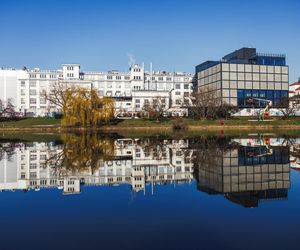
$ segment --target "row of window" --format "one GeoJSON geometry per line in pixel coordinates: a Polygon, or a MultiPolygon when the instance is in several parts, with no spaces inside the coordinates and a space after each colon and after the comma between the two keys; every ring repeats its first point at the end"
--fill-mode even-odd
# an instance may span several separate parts
{"type": "Polygon", "coordinates": [[[217,82],[200,86],[201,91],[217,90],[222,88],[225,89],[260,89],[279,90],[286,90],[290,89],[288,83],[284,83],[278,82],[280,83],[268,82],[256,82],[246,81],[248,82],[240,81],[222,81],[222,86],[220,81],[217,82]]]}
{"type": "MultiPolygon", "coordinates": [[[[148,81],[152,80],[153,81],[172,81],[172,77],[154,77],[154,75],[151,79],[151,77],[145,77],[145,80],[148,81]]],[[[130,76],[122,76],[118,75],[116,76],[108,75],[107,78],[107,80],[125,80],[130,80],[130,76]]],[[[182,79],[177,77],[175,77],[174,80],[175,82],[179,82],[182,81],[182,79]]],[[[135,81],[136,80],[140,80],[142,79],[141,76],[134,76],[135,81]]],[[[188,82],[186,81],[190,82],[190,78],[186,77],[184,78],[183,79],[183,81],[188,82]]]]}
{"type": "MultiPolygon", "coordinates": [[[[148,88],[153,89],[166,89],[171,90],[173,86],[173,84],[172,83],[168,84],[160,83],[152,83],[151,87],[149,82],[148,87],[148,88]]],[[[178,90],[183,88],[183,89],[187,90],[191,88],[190,85],[191,84],[185,83],[187,84],[182,84],[176,83],[174,87],[175,89],[179,89],[178,90]]],[[[106,84],[106,88],[113,88],[113,83],[111,82],[107,82],[106,84]]],[[[129,83],[125,83],[124,87],[129,89],[131,88],[131,84],[129,83]]],[[[122,84],[120,83],[118,83],[114,86],[117,88],[122,88],[122,84]]],[[[99,88],[104,88],[105,86],[105,82],[104,84],[103,82],[99,84],[99,88]]]]}
{"type": "MultiPolygon", "coordinates": [[[[268,152],[267,148],[265,147],[241,147],[238,151],[238,164],[239,166],[250,165],[271,164],[279,164],[281,165],[276,165],[276,168],[272,169],[272,173],[274,171],[283,171],[282,165],[280,164],[288,164],[289,162],[289,152],[287,148],[274,148],[272,149],[272,153],[268,152]],[[263,157],[260,155],[264,155],[263,157]]],[[[268,172],[270,171],[269,169],[268,172]]]]}
{"type": "MultiPolygon", "coordinates": [[[[29,74],[29,78],[33,78],[34,79],[38,78],[42,79],[49,78],[53,79],[57,78],[57,75],[55,74],[29,74]]],[[[59,75],[59,77],[63,77],[63,75],[59,75]]]]}
{"type": "MultiPolygon", "coordinates": [[[[30,98],[29,101],[30,104],[37,104],[37,98],[30,98]]],[[[45,98],[40,98],[39,101],[40,104],[46,104],[47,102],[45,98]]],[[[25,98],[21,98],[21,104],[26,104],[26,100],[25,98]]]]}
{"type": "Polygon", "coordinates": [[[246,73],[226,72],[222,72],[222,75],[219,73],[205,77],[205,76],[201,78],[198,79],[198,82],[200,85],[221,80],[232,80],[260,81],[284,82],[288,82],[288,75],[282,74],[268,74],[260,73],[262,74],[256,73],[246,73]]]}
{"type": "MultiPolygon", "coordinates": [[[[284,74],[288,74],[288,67],[286,66],[272,66],[262,65],[242,64],[233,64],[223,63],[222,66],[222,72],[226,71],[229,72],[234,72],[261,73],[269,73],[284,74]]],[[[202,71],[198,72],[198,77],[202,77],[218,73],[221,71],[221,64],[217,64],[219,65],[214,66],[202,71]]]]}
{"type": "Polygon", "coordinates": [[[272,101],[273,105],[280,105],[280,104],[284,105],[283,102],[286,102],[288,97],[288,91],[284,90],[247,90],[239,89],[237,90],[238,106],[243,107],[265,107],[267,102],[261,100],[266,100],[272,101]]]}
{"type": "Polygon", "coordinates": [[[107,80],[114,80],[112,79],[120,80],[124,79],[125,80],[130,80],[130,76],[123,76],[125,77],[119,76],[115,76],[115,77],[111,75],[108,75],[107,78],[107,80]]]}

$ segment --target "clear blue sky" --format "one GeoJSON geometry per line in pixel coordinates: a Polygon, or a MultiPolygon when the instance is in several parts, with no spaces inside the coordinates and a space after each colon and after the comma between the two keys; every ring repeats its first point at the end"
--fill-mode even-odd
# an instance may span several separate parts
{"type": "Polygon", "coordinates": [[[20,68],[25,65],[30,68],[37,67],[45,69],[58,69],[61,63],[76,62],[80,63],[83,70],[108,70],[113,69],[128,70],[128,53],[133,54],[137,63],[145,62],[146,67],[150,62],[154,62],[154,69],[161,70],[194,72],[194,66],[206,60],[217,60],[227,53],[244,46],[255,47],[261,52],[280,53],[285,53],[290,67],[290,82],[295,81],[300,74],[300,0],[264,1],[258,0],[245,1],[239,0],[182,1],[170,0],[161,1],[151,0],[144,1],[130,0],[85,1],[75,0],[38,0],[24,1],[8,0],[0,0],[0,66],[20,68]]]}

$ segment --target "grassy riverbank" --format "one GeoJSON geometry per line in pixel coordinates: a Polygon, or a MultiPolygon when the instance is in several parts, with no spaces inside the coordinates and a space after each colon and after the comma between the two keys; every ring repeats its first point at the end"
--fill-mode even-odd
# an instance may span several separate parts
{"type": "MultiPolygon", "coordinates": [[[[205,130],[236,130],[245,129],[249,130],[270,129],[300,129],[300,118],[291,118],[286,120],[278,119],[274,119],[270,121],[255,121],[245,118],[224,120],[224,122],[217,120],[198,120],[187,118],[183,118],[184,122],[190,131],[205,130]]],[[[0,122],[0,131],[16,130],[17,131],[27,130],[42,131],[56,131],[67,130],[67,129],[60,126],[60,120],[52,118],[27,118],[11,121],[0,122]]],[[[160,121],[141,119],[130,119],[128,120],[117,120],[108,125],[97,128],[97,130],[110,131],[114,132],[130,130],[168,130],[172,129],[173,119],[164,119],[160,121]]],[[[80,128],[68,128],[68,130],[82,130],[80,128]]]]}
{"type": "Polygon", "coordinates": [[[60,126],[60,121],[59,119],[40,117],[36,117],[38,118],[24,118],[8,121],[4,121],[0,122],[0,130],[3,128],[32,128],[37,127],[35,128],[42,127],[56,127],[60,126]]]}

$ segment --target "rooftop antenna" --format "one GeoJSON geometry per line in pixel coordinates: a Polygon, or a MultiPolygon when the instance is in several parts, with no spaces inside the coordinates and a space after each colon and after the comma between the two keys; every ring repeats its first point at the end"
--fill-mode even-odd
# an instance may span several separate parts
{"type": "Polygon", "coordinates": [[[153,67],[152,62],[150,62],[150,83],[149,90],[151,85],[152,87],[152,81],[153,67]]]}

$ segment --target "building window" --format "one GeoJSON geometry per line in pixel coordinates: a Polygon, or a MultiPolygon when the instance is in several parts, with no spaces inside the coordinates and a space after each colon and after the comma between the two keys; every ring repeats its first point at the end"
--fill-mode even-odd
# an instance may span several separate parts
{"type": "Polygon", "coordinates": [[[35,163],[30,163],[30,169],[36,169],[37,168],[37,164],[35,163]]]}
{"type": "Polygon", "coordinates": [[[177,91],[176,90],[175,95],[180,95],[182,93],[177,91]]]}
{"type": "Polygon", "coordinates": [[[46,99],[44,98],[40,98],[40,104],[46,104],[46,99]]]}
{"type": "Polygon", "coordinates": [[[109,80],[112,80],[113,79],[112,76],[107,76],[108,81],[109,80]]]}
{"type": "Polygon", "coordinates": [[[21,87],[25,87],[25,81],[21,81],[21,87]]]}
{"type": "Polygon", "coordinates": [[[30,87],[36,87],[36,82],[34,81],[30,81],[30,85],[29,83],[30,87]]]}
{"type": "Polygon", "coordinates": [[[184,84],[184,89],[189,89],[189,85],[188,84],[184,84]]]}
{"type": "Polygon", "coordinates": [[[175,89],[180,89],[180,84],[175,84],[175,89]]]}
{"type": "Polygon", "coordinates": [[[30,89],[30,95],[36,95],[36,90],[34,89],[30,89]]]}
{"type": "Polygon", "coordinates": [[[36,104],[36,99],[34,98],[30,98],[30,104],[36,104]]]}

